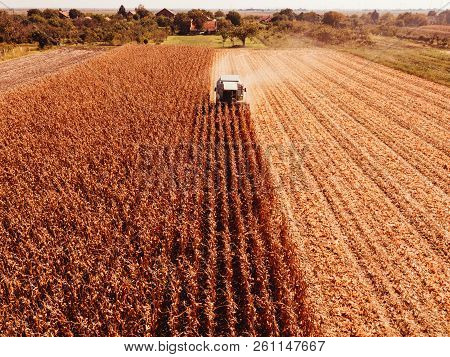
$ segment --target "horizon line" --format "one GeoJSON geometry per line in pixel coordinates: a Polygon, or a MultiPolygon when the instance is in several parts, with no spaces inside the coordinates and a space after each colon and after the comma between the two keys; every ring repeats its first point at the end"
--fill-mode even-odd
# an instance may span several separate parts
{"type": "MultiPolygon", "coordinates": [[[[439,10],[440,8],[434,7],[436,8],[325,8],[321,9],[317,8],[289,8],[295,11],[299,10],[318,11],[325,11],[340,10],[353,11],[372,10],[374,9],[379,11],[392,10],[390,11],[405,10],[439,10]]],[[[4,10],[23,10],[36,8],[37,9],[71,9],[96,10],[115,10],[117,7],[26,7],[14,8],[10,7],[8,8],[4,8],[4,10]]],[[[229,10],[252,11],[263,11],[282,10],[290,7],[274,8],[211,8],[205,7],[204,10],[229,10]]],[[[162,9],[166,8],[170,10],[180,10],[197,9],[188,7],[182,8],[166,7],[150,8],[149,6],[148,10],[162,9]]],[[[448,9],[440,9],[445,12],[448,9]]],[[[132,6],[128,8],[135,8],[135,6],[132,6]]]]}

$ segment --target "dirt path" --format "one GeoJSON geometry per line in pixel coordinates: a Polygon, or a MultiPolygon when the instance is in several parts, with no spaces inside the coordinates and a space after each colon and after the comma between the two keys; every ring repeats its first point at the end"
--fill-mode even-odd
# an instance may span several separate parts
{"type": "Polygon", "coordinates": [[[96,49],[88,49],[63,48],[45,52],[26,56],[16,59],[0,62],[0,92],[10,89],[29,82],[32,80],[57,71],[68,66],[75,64],[83,60],[91,57],[102,52],[102,50],[96,49]]]}
{"type": "Polygon", "coordinates": [[[315,310],[320,330],[326,335],[448,335],[450,331],[450,238],[449,234],[450,150],[450,109],[448,88],[348,55],[321,49],[246,51],[245,50],[217,51],[212,79],[216,79],[221,74],[240,74],[248,89],[248,95],[259,137],[278,183],[278,191],[299,242],[300,259],[309,287],[309,300],[315,310]]]}

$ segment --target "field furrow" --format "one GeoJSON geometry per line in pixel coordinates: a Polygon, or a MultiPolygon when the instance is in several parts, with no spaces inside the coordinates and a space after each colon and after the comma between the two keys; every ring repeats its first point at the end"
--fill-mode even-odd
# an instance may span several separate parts
{"type": "MultiPolygon", "coordinates": [[[[329,89],[336,95],[349,95],[353,97],[351,102],[356,109],[366,108],[366,115],[371,115],[372,119],[387,120],[391,122],[391,127],[397,131],[402,131],[403,135],[409,136],[405,141],[406,144],[410,141],[417,146],[427,144],[427,147],[433,146],[437,150],[441,150],[440,155],[445,154],[445,159],[448,159],[449,151],[448,147],[444,144],[450,138],[446,130],[433,122],[435,117],[441,117],[445,123],[450,119],[444,110],[429,115],[425,114],[419,116],[420,110],[409,103],[404,103],[398,98],[404,98],[404,94],[397,96],[391,91],[384,95],[385,91],[382,80],[374,81],[372,86],[368,87],[365,82],[367,79],[357,74],[351,73],[347,73],[341,70],[339,65],[322,64],[322,60],[315,58],[308,62],[315,71],[316,75],[324,77],[327,82],[333,86],[329,89]],[[374,110],[378,115],[374,117],[373,112],[374,110]],[[362,105],[355,106],[356,102],[362,105]]],[[[425,107],[423,102],[416,105],[421,108],[425,107]]]]}
{"type": "Polygon", "coordinates": [[[239,74],[247,88],[258,140],[263,146],[276,186],[278,195],[299,245],[299,260],[308,285],[307,299],[315,308],[320,331],[328,335],[444,335],[449,333],[450,266],[449,261],[449,183],[448,120],[450,116],[447,100],[449,93],[447,88],[344,54],[320,49],[303,50],[216,51],[213,79],[222,74],[239,74]]]}
{"type": "MultiPolygon", "coordinates": [[[[378,80],[382,77],[391,87],[398,88],[409,95],[408,97],[411,102],[418,100],[424,101],[433,105],[430,109],[438,110],[441,108],[445,110],[450,110],[450,104],[445,99],[448,94],[449,88],[417,77],[385,66],[374,65],[366,60],[359,57],[333,51],[330,51],[322,54],[334,60],[339,60],[347,66],[349,66],[358,72],[361,71],[366,73],[370,73],[373,79],[378,80]]],[[[441,120],[441,118],[435,117],[435,120],[441,120]]]]}
{"type": "MultiPolygon", "coordinates": [[[[430,93],[422,91],[414,91],[408,90],[403,80],[396,79],[388,73],[383,75],[382,72],[375,70],[369,66],[354,65],[354,63],[337,56],[333,57],[329,57],[322,61],[323,57],[317,59],[326,65],[337,70],[348,79],[341,84],[346,84],[353,78],[357,78],[361,81],[371,81],[375,84],[371,87],[365,87],[365,90],[379,89],[374,92],[377,97],[382,99],[380,103],[393,103],[394,110],[400,107],[410,113],[407,118],[414,121],[414,124],[418,125],[418,129],[424,124],[434,126],[438,128],[444,128],[449,129],[448,114],[450,106],[443,100],[447,94],[445,87],[443,90],[443,96],[436,96],[434,92],[430,90],[430,93]],[[420,121],[417,115],[411,114],[423,113],[423,115],[420,121]],[[389,84],[390,89],[386,90],[383,85],[389,84]],[[430,94],[433,97],[426,97],[430,94]]],[[[371,97],[365,96],[362,98],[373,101],[371,97]]],[[[394,118],[400,120],[404,118],[394,118]]],[[[415,128],[413,125],[409,127],[415,128]]]]}
{"type": "MultiPolygon", "coordinates": [[[[377,148],[373,142],[373,138],[369,138],[373,144],[370,146],[364,146],[364,131],[357,127],[356,130],[352,125],[352,118],[343,113],[344,120],[340,121],[332,120],[334,114],[340,111],[329,106],[323,101],[317,100],[312,100],[305,96],[306,90],[302,93],[294,88],[292,92],[292,96],[299,98],[315,116],[327,131],[331,133],[331,140],[336,140],[341,146],[345,148],[350,155],[352,159],[364,168],[369,168],[365,171],[365,175],[370,175],[372,171],[374,172],[372,176],[374,181],[386,194],[391,199],[394,204],[400,205],[400,208],[412,222],[417,222],[419,231],[422,223],[415,220],[416,211],[423,212],[427,209],[432,213],[436,212],[432,218],[439,217],[446,212],[445,194],[440,190],[435,190],[430,193],[425,191],[430,191],[426,179],[422,189],[419,192],[417,183],[421,183],[421,179],[420,174],[415,183],[415,187],[410,191],[411,198],[419,196],[416,201],[411,199],[405,200],[402,196],[398,199],[392,197],[397,197],[401,191],[408,187],[410,178],[414,177],[415,173],[406,171],[409,167],[408,163],[402,171],[398,170],[398,158],[390,158],[386,152],[387,159],[380,155],[383,151],[383,147],[377,148]],[[319,112],[313,103],[321,103],[322,110],[319,112]],[[401,187],[391,178],[398,176],[397,181],[404,182],[401,187]],[[380,158],[384,159],[377,168],[373,163],[380,160],[380,158]],[[416,210],[409,214],[410,207],[416,205],[416,210]],[[362,145],[354,145],[359,141],[363,141],[362,145]],[[359,148],[367,149],[367,151],[363,151],[359,148]],[[392,167],[391,172],[386,170],[392,167]],[[386,186],[387,182],[391,185],[386,186]],[[426,203],[425,207],[421,204],[426,203]],[[391,164],[395,161],[395,165],[391,164]]],[[[439,235],[435,238],[431,237],[433,245],[437,244],[440,252],[445,254],[448,250],[446,246],[448,242],[440,240],[439,235]]],[[[445,223],[441,228],[436,227],[437,232],[443,235],[446,228],[445,223]]],[[[429,224],[433,225],[436,220],[430,220],[429,224]]]]}

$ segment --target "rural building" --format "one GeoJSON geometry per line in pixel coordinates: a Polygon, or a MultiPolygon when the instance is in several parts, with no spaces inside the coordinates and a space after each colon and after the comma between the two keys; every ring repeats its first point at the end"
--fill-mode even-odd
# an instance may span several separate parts
{"type": "Polygon", "coordinates": [[[192,19],[191,22],[190,32],[193,33],[203,32],[208,33],[215,33],[217,30],[217,20],[215,19],[209,19],[208,21],[204,22],[204,23],[201,29],[198,29],[195,25],[195,24],[192,19]]]}
{"type": "Polygon", "coordinates": [[[156,12],[156,16],[163,16],[169,18],[173,18],[175,17],[175,13],[165,8],[164,8],[157,13],[156,12]]]}

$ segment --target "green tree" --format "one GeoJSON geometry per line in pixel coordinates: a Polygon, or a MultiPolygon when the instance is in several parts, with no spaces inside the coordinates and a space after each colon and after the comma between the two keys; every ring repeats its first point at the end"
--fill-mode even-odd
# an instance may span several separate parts
{"type": "Polygon", "coordinates": [[[205,22],[208,21],[208,16],[205,12],[204,10],[198,9],[193,9],[188,12],[188,16],[192,19],[196,29],[200,30],[202,29],[205,22]]]}
{"type": "Polygon", "coordinates": [[[240,26],[241,24],[241,15],[236,11],[229,11],[226,16],[226,19],[230,21],[234,26],[240,26]]]}
{"type": "Polygon", "coordinates": [[[127,12],[124,6],[122,5],[121,5],[117,13],[119,15],[123,16],[125,19],[127,16],[127,12]]]}
{"type": "Polygon", "coordinates": [[[166,30],[162,29],[156,29],[149,34],[149,39],[155,43],[156,44],[160,44],[164,42],[167,38],[168,34],[166,30]]]}
{"type": "Polygon", "coordinates": [[[186,35],[190,33],[191,22],[191,18],[189,17],[187,13],[177,13],[174,19],[174,25],[176,32],[177,30],[180,35],[186,35]]]}
{"type": "Polygon", "coordinates": [[[296,17],[296,15],[292,9],[288,8],[282,10],[278,13],[281,15],[285,15],[289,20],[294,20],[296,17]]]}
{"type": "Polygon", "coordinates": [[[217,27],[218,31],[220,31],[224,29],[228,31],[232,26],[231,22],[230,21],[225,19],[226,18],[222,18],[218,20],[217,21],[217,27]]]}
{"type": "Polygon", "coordinates": [[[42,24],[46,23],[47,20],[42,16],[35,14],[33,15],[31,15],[28,19],[30,23],[37,24],[41,23],[42,24]]]}
{"type": "Polygon", "coordinates": [[[288,16],[283,14],[277,13],[275,13],[270,21],[274,23],[278,23],[283,21],[287,21],[289,20],[288,16]]]}
{"type": "Polygon", "coordinates": [[[223,18],[225,15],[223,11],[219,10],[215,12],[214,15],[215,18],[223,18]]]}
{"type": "Polygon", "coordinates": [[[380,15],[379,14],[375,9],[370,15],[370,17],[373,23],[378,23],[380,15]]]}
{"type": "Polygon", "coordinates": [[[32,35],[32,39],[38,43],[40,49],[44,49],[48,44],[49,46],[49,40],[47,35],[39,31],[35,31],[32,35]]]}
{"type": "Polygon", "coordinates": [[[172,23],[170,18],[163,16],[158,16],[156,19],[157,23],[159,27],[170,27],[172,23]]]}
{"type": "Polygon", "coordinates": [[[155,18],[150,17],[146,17],[140,20],[140,24],[145,30],[150,31],[151,31],[157,28],[158,27],[156,22],[155,18]]]}
{"type": "Polygon", "coordinates": [[[83,16],[83,13],[80,11],[76,9],[70,9],[69,12],[69,17],[72,19],[76,19],[83,16]]]}
{"type": "Polygon", "coordinates": [[[37,15],[42,17],[43,15],[42,11],[38,9],[29,9],[27,12],[27,16],[30,17],[34,15],[37,15]]]}
{"type": "Polygon", "coordinates": [[[150,16],[151,12],[148,10],[141,4],[135,10],[136,13],[141,19],[146,17],[149,16],[150,16]]]}
{"type": "Polygon", "coordinates": [[[258,33],[259,29],[257,24],[255,23],[244,23],[243,25],[236,27],[232,30],[232,35],[242,41],[243,47],[245,47],[247,38],[251,38],[255,37],[258,33]]]}
{"type": "Polygon", "coordinates": [[[50,36],[46,33],[42,31],[34,31],[31,36],[32,40],[39,43],[38,44],[40,49],[44,49],[45,47],[53,45],[57,45],[59,44],[58,40],[55,39],[50,36]]]}
{"type": "Polygon", "coordinates": [[[228,39],[232,36],[229,30],[227,29],[221,29],[223,30],[219,30],[218,32],[222,39],[222,44],[224,48],[227,40],[228,39]]]}
{"type": "Polygon", "coordinates": [[[214,17],[214,16],[213,12],[212,12],[208,10],[202,10],[207,17],[209,19],[213,19],[214,17]]]}
{"type": "Polygon", "coordinates": [[[217,21],[218,34],[221,36],[222,40],[223,48],[225,45],[226,40],[233,36],[232,35],[230,32],[232,25],[230,21],[223,18],[222,18],[217,21]]]}
{"type": "Polygon", "coordinates": [[[104,16],[100,14],[96,14],[92,15],[92,20],[99,24],[105,24],[106,21],[104,16]]]}
{"type": "Polygon", "coordinates": [[[341,25],[345,18],[345,17],[346,16],[341,13],[334,11],[329,11],[324,14],[322,22],[333,27],[338,27],[341,25]]]}
{"type": "Polygon", "coordinates": [[[320,15],[314,12],[309,12],[303,13],[303,12],[296,16],[296,19],[300,21],[304,21],[314,23],[319,23],[321,18],[320,15]]]}
{"type": "Polygon", "coordinates": [[[59,13],[58,10],[50,9],[45,9],[42,14],[44,18],[48,19],[53,18],[57,18],[59,17],[59,13]]]}

